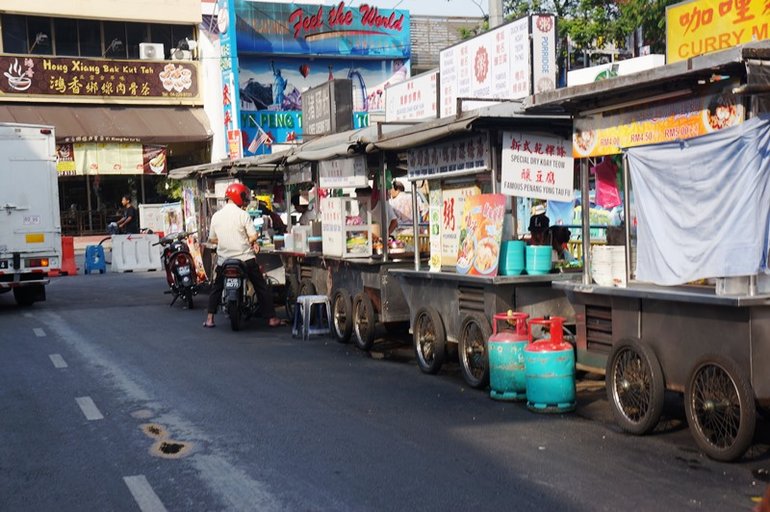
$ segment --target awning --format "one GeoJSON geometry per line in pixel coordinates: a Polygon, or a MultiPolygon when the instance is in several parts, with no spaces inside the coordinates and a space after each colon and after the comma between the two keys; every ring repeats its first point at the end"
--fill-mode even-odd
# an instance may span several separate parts
{"type": "Polygon", "coordinates": [[[184,107],[136,107],[95,105],[56,105],[40,103],[12,104],[0,104],[0,119],[9,122],[50,125],[54,127],[57,141],[62,142],[111,142],[139,142],[147,144],[163,144],[183,142],[202,142],[211,139],[212,134],[207,117],[202,108],[184,107]]]}

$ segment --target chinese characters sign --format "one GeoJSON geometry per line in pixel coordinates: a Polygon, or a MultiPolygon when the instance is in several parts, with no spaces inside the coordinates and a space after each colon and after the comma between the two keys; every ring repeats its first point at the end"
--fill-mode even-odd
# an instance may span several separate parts
{"type": "Polygon", "coordinates": [[[361,155],[350,158],[340,158],[318,162],[319,184],[321,188],[335,188],[364,187],[368,185],[366,166],[366,157],[361,155]]]}
{"type": "Polygon", "coordinates": [[[762,40],[770,38],[768,31],[770,26],[770,3],[766,0],[695,0],[677,4],[666,8],[666,30],[667,64],[687,59],[699,55],[725,49],[756,40],[762,40]]]}
{"type": "Polygon", "coordinates": [[[461,171],[487,170],[491,169],[489,143],[486,135],[480,134],[446,143],[436,144],[408,150],[407,158],[408,162],[408,174],[410,178],[421,177],[436,177],[461,171]]]}
{"type": "Polygon", "coordinates": [[[187,61],[181,62],[145,61],[117,61],[77,58],[24,57],[0,55],[0,70],[3,76],[0,80],[0,94],[25,96],[36,96],[54,100],[61,98],[108,99],[128,102],[142,100],[168,100],[177,103],[182,99],[196,104],[199,96],[197,63],[187,61]]]}
{"type": "Polygon", "coordinates": [[[502,180],[501,191],[508,195],[558,201],[571,201],[573,196],[573,186],[574,176],[572,150],[572,142],[561,137],[517,132],[503,132],[502,164],[502,180]]]}
{"type": "Polygon", "coordinates": [[[621,153],[621,148],[627,148],[641,145],[692,138],[717,130],[742,123],[744,119],[744,108],[731,93],[720,95],[711,95],[672,102],[652,108],[644,108],[607,116],[592,118],[579,118],[575,120],[575,131],[573,135],[573,152],[575,157],[601,156],[621,153]]]}
{"type": "Polygon", "coordinates": [[[410,120],[418,120],[438,117],[438,70],[434,70],[399,83],[392,84],[385,91],[385,122],[392,122],[410,120]]]}
{"type": "Polygon", "coordinates": [[[158,175],[167,173],[167,146],[145,145],[134,143],[85,143],[71,143],[57,144],[56,148],[57,156],[57,170],[59,176],[92,175],[130,175],[143,174],[158,175]]]}

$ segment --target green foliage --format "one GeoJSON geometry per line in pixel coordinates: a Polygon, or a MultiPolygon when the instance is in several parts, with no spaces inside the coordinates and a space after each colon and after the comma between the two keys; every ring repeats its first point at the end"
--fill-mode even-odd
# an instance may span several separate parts
{"type": "Polygon", "coordinates": [[[182,184],[181,180],[171,179],[165,176],[157,182],[155,188],[156,192],[161,196],[165,196],[170,200],[182,200],[182,184]]]}

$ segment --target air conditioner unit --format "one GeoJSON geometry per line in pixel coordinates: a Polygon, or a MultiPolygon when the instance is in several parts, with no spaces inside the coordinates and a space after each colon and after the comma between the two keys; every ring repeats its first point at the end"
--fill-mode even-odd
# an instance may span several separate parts
{"type": "Polygon", "coordinates": [[[188,50],[175,49],[171,51],[171,60],[192,60],[192,52],[188,50]]]}
{"type": "Polygon", "coordinates": [[[147,60],[164,60],[164,45],[161,43],[139,43],[139,51],[140,59],[147,60]]]}

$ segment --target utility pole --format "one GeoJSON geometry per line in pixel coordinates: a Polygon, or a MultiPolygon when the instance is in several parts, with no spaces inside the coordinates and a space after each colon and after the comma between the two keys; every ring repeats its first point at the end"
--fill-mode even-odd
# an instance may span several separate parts
{"type": "Polygon", "coordinates": [[[503,22],[503,0],[489,0],[489,28],[491,29],[502,24],[503,22]]]}

